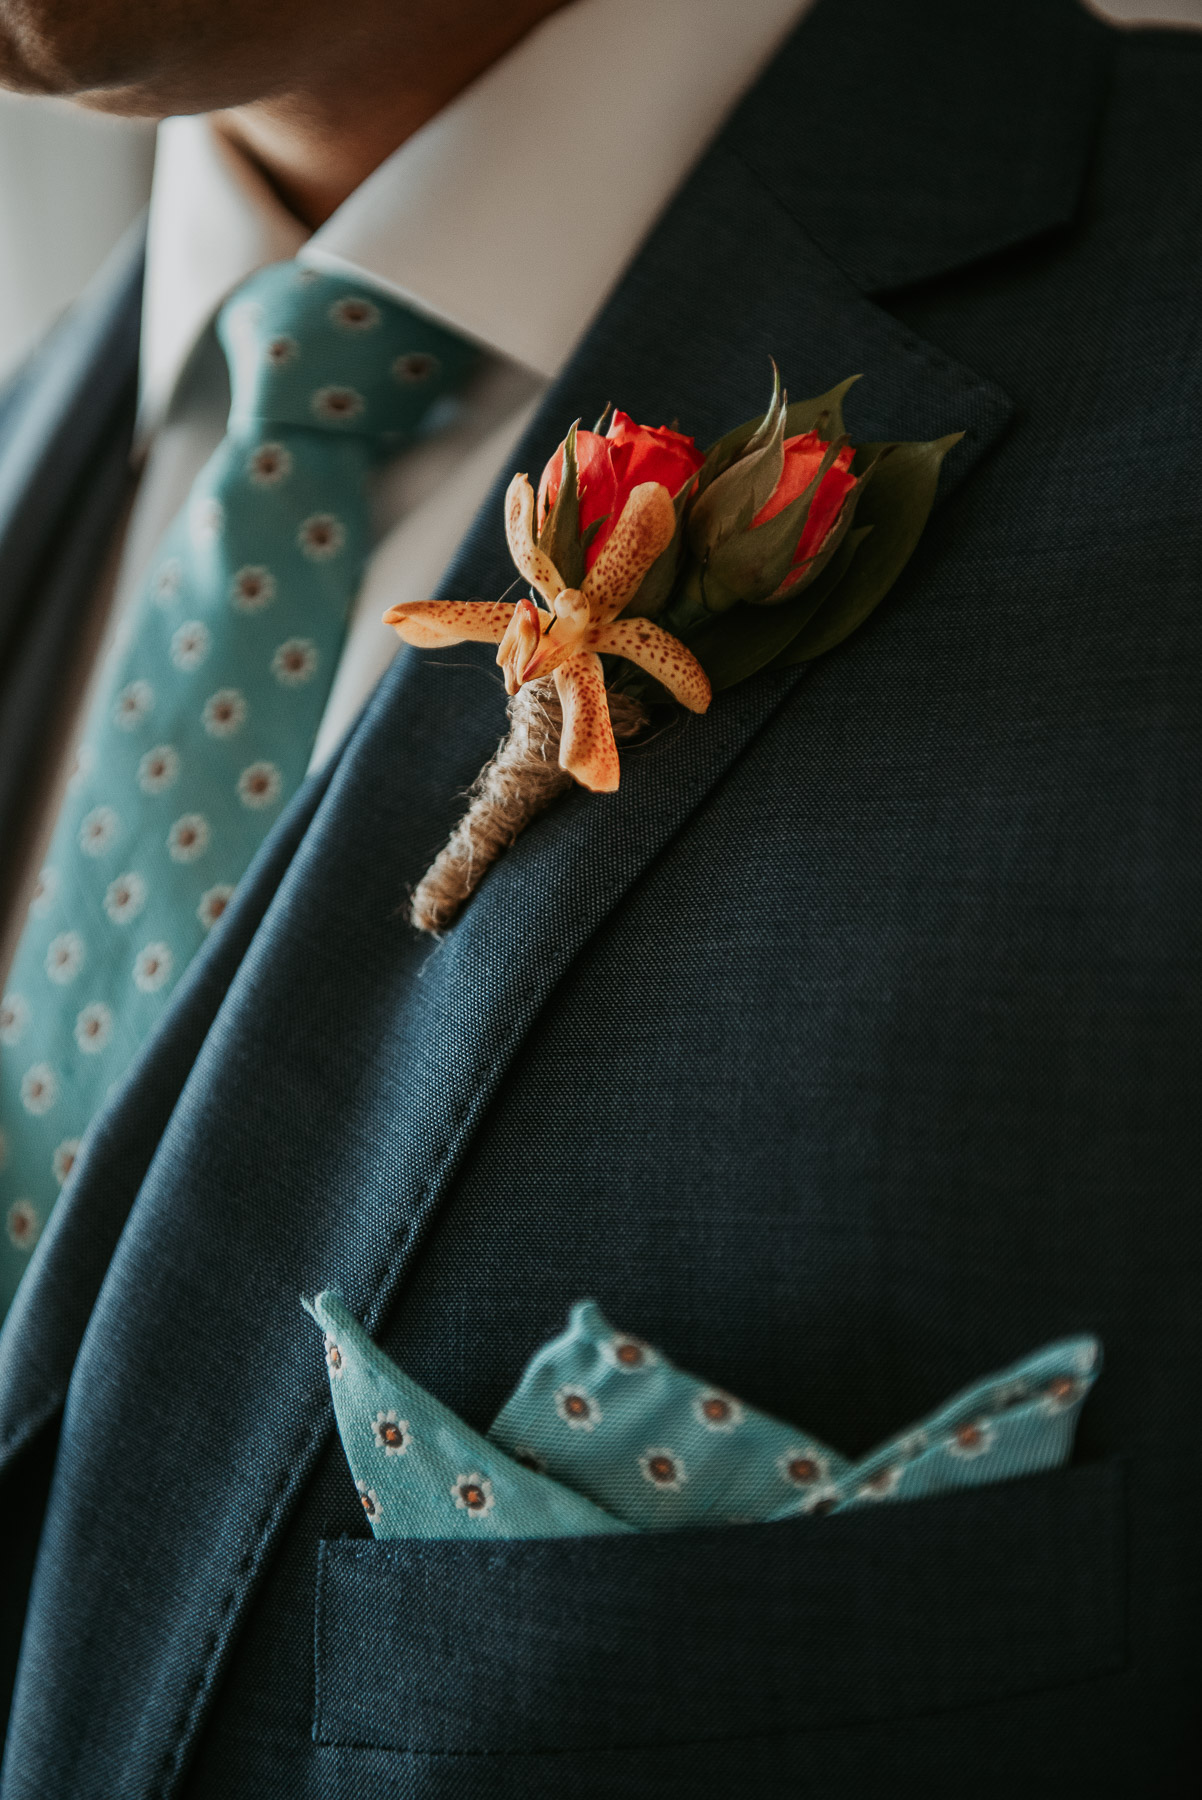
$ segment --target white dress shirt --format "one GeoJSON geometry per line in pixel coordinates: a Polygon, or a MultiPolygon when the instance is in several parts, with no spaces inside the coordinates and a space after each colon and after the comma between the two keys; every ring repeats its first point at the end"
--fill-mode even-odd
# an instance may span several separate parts
{"type": "MultiPolygon", "coordinates": [[[[212,327],[223,300],[259,267],[290,257],[380,289],[472,338],[489,354],[451,428],[398,457],[376,479],[377,546],[367,568],[312,756],[316,768],[335,750],[399,645],[380,617],[393,602],[435,596],[440,576],[498,474],[506,470],[525,424],[657,217],[727,114],[813,0],[574,0],[543,22],[387,159],[312,236],[287,210],[255,168],[203,117],[176,117],[161,124],[150,208],[140,372],[138,445],[143,467],[129,522],[108,581],[106,639],[131,627],[135,602],[161,537],[223,435],[229,396],[226,366],[212,327]]],[[[55,783],[31,866],[49,835],[62,784],[55,783]]]]}

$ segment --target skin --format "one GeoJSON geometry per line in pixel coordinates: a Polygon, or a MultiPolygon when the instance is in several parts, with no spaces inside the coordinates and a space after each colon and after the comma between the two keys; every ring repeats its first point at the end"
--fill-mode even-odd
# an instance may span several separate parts
{"type": "Polygon", "coordinates": [[[335,8],[329,0],[0,0],[0,86],[31,94],[63,96],[92,109],[133,117],[160,117],[172,113],[215,113],[221,129],[257,163],[287,205],[311,228],[323,222],[375,167],[564,0],[362,0],[335,8]]]}

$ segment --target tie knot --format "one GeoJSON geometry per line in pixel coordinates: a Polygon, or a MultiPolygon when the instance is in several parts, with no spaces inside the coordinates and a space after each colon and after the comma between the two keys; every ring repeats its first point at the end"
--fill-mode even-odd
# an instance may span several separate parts
{"type": "Polygon", "coordinates": [[[231,431],[264,423],[326,430],[395,445],[416,435],[436,402],[460,389],[479,360],[479,351],[460,336],[422,317],[402,303],[365,290],[353,281],[288,262],[265,267],[241,286],[221,310],[217,328],[231,371],[231,431]]]}

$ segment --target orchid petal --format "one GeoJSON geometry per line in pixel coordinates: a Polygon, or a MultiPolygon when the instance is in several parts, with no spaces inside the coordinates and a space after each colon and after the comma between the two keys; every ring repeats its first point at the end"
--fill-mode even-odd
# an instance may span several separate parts
{"type": "Polygon", "coordinates": [[[513,602],[486,603],[431,600],[403,602],[390,607],[383,617],[383,622],[392,626],[405,641],[420,648],[440,647],[464,641],[501,642],[508,628],[515,609],[513,602]]]}
{"type": "Polygon", "coordinates": [[[534,533],[534,493],[525,474],[516,474],[507,489],[505,504],[505,520],[507,540],[513,561],[524,578],[550,603],[563,591],[565,585],[550,558],[538,548],[534,533]]]}
{"type": "Polygon", "coordinates": [[[696,713],[706,712],[712,697],[711,684],[701,665],[680,640],[648,619],[627,619],[594,628],[588,635],[588,646],[598,652],[616,654],[634,663],[661,683],[681,705],[696,713]]]}
{"type": "Polygon", "coordinates": [[[516,603],[510,623],[499,645],[496,660],[505,672],[507,694],[513,696],[528,677],[531,665],[537,659],[544,632],[552,621],[552,615],[537,608],[532,599],[524,598],[516,603]]]}
{"type": "Polygon", "coordinates": [[[537,648],[528,659],[519,678],[524,681],[548,675],[580,650],[591,627],[587,603],[579,590],[565,589],[554,602],[553,633],[549,623],[537,648]]]}
{"type": "Polygon", "coordinates": [[[672,498],[665,487],[654,481],[633,487],[618,522],[585,579],[583,590],[594,623],[605,624],[616,617],[637,590],[648,570],[672,540],[677,522],[672,498]]]}
{"type": "Polygon", "coordinates": [[[581,784],[593,792],[613,792],[619,787],[619,758],[610,718],[600,657],[590,653],[579,653],[567,659],[555,672],[556,685],[563,711],[559,764],[581,784]]]}

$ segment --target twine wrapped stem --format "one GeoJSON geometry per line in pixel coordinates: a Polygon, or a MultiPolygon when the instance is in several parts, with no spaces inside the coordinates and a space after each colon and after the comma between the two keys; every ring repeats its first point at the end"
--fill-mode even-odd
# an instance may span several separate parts
{"type": "MultiPolygon", "coordinates": [[[[420,930],[437,935],[450,927],[491,866],[533,820],[573,784],[573,777],[559,767],[558,756],[562,725],[562,709],[553,676],[525,684],[509,702],[510,730],[469,791],[467,811],[412,895],[411,923],[420,930]]],[[[608,693],[611,722],[618,743],[633,738],[649,721],[643,704],[626,694],[608,693]]]]}

